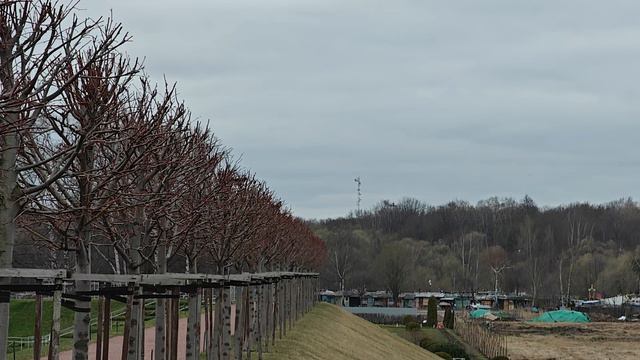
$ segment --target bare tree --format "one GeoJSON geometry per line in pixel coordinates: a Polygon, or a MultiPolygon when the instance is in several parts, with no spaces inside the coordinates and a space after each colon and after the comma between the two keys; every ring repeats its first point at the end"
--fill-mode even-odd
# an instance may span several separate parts
{"type": "MultiPolygon", "coordinates": [[[[53,136],[68,119],[54,116],[62,101],[63,92],[81,77],[89,67],[112,52],[128,39],[127,35],[122,34],[120,25],[100,19],[83,21],[74,16],[75,3],[68,4],[51,1],[20,0],[16,1],[1,1],[0,6],[0,102],[0,195],[2,202],[0,209],[0,267],[11,267],[13,247],[15,240],[15,219],[29,196],[37,195],[64,176],[78,155],[83,137],[78,138],[76,142],[65,143],[53,136]],[[56,151],[42,157],[30,158],[36,152],[22,153],[25,146],[39,138],[48,138],[56,151]],[[84,59],[82,66],[68,67],[78,56],[81,50],[89,45],[93,51],[84,59]]],[[[6,353],[6,341],[8,318],[8,304],[2,303],[0,307],[0,353],[6,353]]]]}
{"type": "Polygon", "coordinates": [[[489,266],[493,275],[494,279],[494,293],[495,299],[494,306],[498,306],[499,279],[503,271],[510,268],[508,261],[507,254],[505,250],[500,246],[498,245],[489,247],[484,251],[483,256],[486,262],[489,266]]]}
{"type": "Polygon", "coordinates": [[[539,250],[540,246],[538,242],[538,238],[536,229],[532,219],[527,216],[521,226],[519,235],[520,241],[524,248],[525,254],[527,258],[527,268],[531,292],[532,298],[532,305],[535,307],[538,293],[538,289],[541,283],[541,276],[539,256],[539,250]]]}
{"type": "Polygon", "coordinates": [[[567,249],[566,254],[560,254],[558,265],[559,265],[559,274],[561,303],[564,307],[570,302],[571,296],[571,289],[574,272],[575,263],[578,253],[583,242],[587,238],[592,238],[593,226],[589,225],[575,210],[567,213],[567,249]]]}

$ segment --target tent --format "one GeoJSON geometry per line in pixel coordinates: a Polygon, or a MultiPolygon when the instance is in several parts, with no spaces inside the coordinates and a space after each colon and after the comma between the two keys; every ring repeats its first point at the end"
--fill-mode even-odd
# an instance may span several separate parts
{"type": "Polygon", "coordinates": [[[546,312],[530,321],[537,322],[556,322],[579,323],[583,323],[590,322],[590,319],[588,315],[582,312],[577,311],[565,310],[559,310],[555,311],[546,312]]]}

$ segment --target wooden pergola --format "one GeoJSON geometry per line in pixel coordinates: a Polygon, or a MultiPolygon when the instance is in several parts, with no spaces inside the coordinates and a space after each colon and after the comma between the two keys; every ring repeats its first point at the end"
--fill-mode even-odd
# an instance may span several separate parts
{"type": "Polygon", "coordinates": [[[10,285],[0,285],[0,301],[8,302],[12,292],[35,292],[36,305],[34,335],[34,358],[38,360],[42,346],[42,297],[50,295],[53,299],[52,324],[48,359],[57,360],[59,356],[61,306],[82,313],[91,313],[91,298],[98,298],[97,349],[96,360],[102,360],[118,358],[132,360],[144,359],[144,325],[144,299],[154,299],[158,302],[166,301],[165,312],[156,316],[156,339],[154,359],[177,360],[179,304],[180,298],[186,296],[188,300],[186,359],[199,359],[203,348],[207,360],[232,359],[250,359],[254,353],[260,360],[278,338],[284,336],[294,323],[317,302],[318,274],[305,272],[278,272],[246,273],[225,275],[172,273],[128,275],[106,274],[82,274],[59,270],[27,269],[0,269],[0,278],[13,278],[10,285]],[[109,349],[111,301],[127,303],[123,348],[121,354],[110,354],[109,349]],[[97,289],[83,292],[65,291],[63,284],[87,281],[99,284],[97,289]],[[142,308],[137,317],[132,315],[131,309],[134,305],[142,308]],[[232,313],[231,288],[235,295],[235,313],[232,313]],[[204,344],[199,343],[203,332],[204,344]],[[231,320],[235,316],[234,329],[231,320]]]}

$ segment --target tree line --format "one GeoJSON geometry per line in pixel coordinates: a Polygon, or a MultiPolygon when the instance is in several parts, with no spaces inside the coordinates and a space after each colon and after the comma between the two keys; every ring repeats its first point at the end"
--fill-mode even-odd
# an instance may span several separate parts
{"type": "Polygon", "coordinates": [[[386,289],[396,294],[402,291],[427,290],[466,291],[493,290],[526,293],[534,298],[534,303],[543,299],[553,299],[559,303],[568,303],[573,297],[587,297],[591,286],[605,296],[638,292],[640,287],[640,205],[631,199],[623,199],[604,204],[577,203],[553,207],[540,207],[526,195],[522,200],[494,197],[473,204],[463,201],[453,201],[444,205],[432,206],[413,198],[406,198],[397,202],[383,201],[371,209],[353,213],[346,217],[311,222],[314,231],[327,242],[328,261],[324,268],[322,285],[327,288],[386,289]]]}
{"type": "MultiPolygon", "coordinates": [[[[0,2],[0,268],[10,268],[18,259],[14,258],[16,240],[27,247],[26,255],[40,251],[52,267],[66,266],[78,273],[104,272],[139,274],[172,271],[226,273],[253,271],[314,269],[320,265],[325,255],[324,243],[253,173],[243,168],[215,136],[208,124],[193,120],[189,109],[177,95],[176,85],[168,83],[157,84],[145,74],[142,62],[126,54],[122,48],[131,38],[122,25],[109,18],[83,18],[75,2],[32,0],[4,1],[0,2]]],[[[74,341],[86,339],[88,322],[77,312],[74,341]]],[[[6,339],[8,320],[8,303],[0,303],[0,339],[6,339]]],[[[89,283],[80,281],[74,285],[77,291],[89,290],[89,283]]]]}

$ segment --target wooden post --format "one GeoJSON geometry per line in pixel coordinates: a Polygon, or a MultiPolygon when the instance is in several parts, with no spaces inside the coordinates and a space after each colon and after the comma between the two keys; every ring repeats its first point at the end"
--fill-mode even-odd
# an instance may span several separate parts
{"type": "Polygon", "coordinates": [[[243,348],[244,324],[244,300],[245,286],[236,286],[235,289],[236,304],[235,319],[234,335],[235,341],[234,350],[235,360],[242,360],[243,348]]]}
{"type": "Polygon", "coordinates": [[[192,290],[194,291],[188,294],[189,303],[188,304],[188,309],[189,311],[187,324],[186,345],[186,360],[197,360],[199,357],[199,350],[197,347],[197,339],[199,327],[199,315],[197,303],[198,299],[197,293],[197,289],[192,290]]]}
{"type": "Polygon", "coordinates": [[[222,360],[231,360],[231,308],[230,289],[229,285],[225,285],[223,289],[223,299],[222,299],[224,308],[222,330],[222,360]]]}
{"type": "MultiPolygon", "coordinates": [[[[123,344],[121,358],[123,359],[127,359],[129,347],[129,336],[131,329],[129,325],[131,320],[132,314],[133,300],[133,295],[127,295],[127,302],[125,316],[125,322],[123,338],[123,344]]],[[[131,290],[131,284],[129,284],[129,290],[131,290]]]]}
{"type": "Polygon", "coordinates": [[[277,279],[273,285],[274,294],[273,297],[274,304],[273,305],[273,312],[271,328],[271,340],[272,346],[275,346],[276,332],[276,327],[278,323],[278,316],[279,310],[278,312],[279,302],[279,291],[278,293],[279,282],[277,279]]]}
{"type": "Polygon", "coordinates": [[[59,360],[59,349],[60,327],[62,291],[62,279],[57,278],[55,281],[56,288],[53,295],[52,324],[50,339],[49,344],[49,360],[59,360]]]}
{"type": "Polygon", "coordinates": [[[210,321],[209,314],[209,310],[210,312],[208,297],[209,299],[209,290],[210,289],[206,288],[202,290],[202,294],[204,305],[204,342],[204,346],[205,358],[208,360],[210,359],[209,342],[210,331],[209,322],[210,321]]]}
{"type": "Polygon", "coordinates": [[[258,359],[263,360],[262,334],[263,320],[263,297],[264,299],[263,290],[263,285],[256,285],[256,324],[255,328],[257,352],[258,352],[258,359]]]}
{"type": "Polygon", "coordinates": [[[166,360],[172,360],[171,353],[172,355],[171,346],[171,340],[172,318],[171,314],[173,309],[173,303],[176,299],[171,298],[167,300],[165,308],[165,345],[164,343],[165,351],[165,356],[166,360]]]}
{"type": "Polygon", "coordinates": [[[179,318],[180,304],[179,289],[174,289],[174,295],[178,295],[173,303],[173,308],[171,314],[172,319],[171,322],[171,348],[172,346],[171,359],[174,360],[178,360],[177,356],[178,334],[179,318]]]}
{"type": "Polygon", "coordinates": [[[34,347],[33,349],[34,359],[39,359],[41,355],[41,345],[42,337],[41,333],[42,325],[42,295],[36,292],[35,303],[35,314],[34,337],[34,347]]]}
{"type": "Polygon", "coordinates": [[[256,306],[256,292],[255,285],[250,285],[248,289],[249,289],[249,297],[248,316],[247,339],[246,343],[247,359],[251,360],[252,356],[252,350],[255,337],[255,327],[256,323],[255,318],[256,306]]]}
{"type": "Polygon", "coordinates": [[[222,312],[223,314],[222,293],[223,292],[222,288],[217,288],[216,291],[215,308],[214,319],[213,336],[214,334],[213,342],[213,346],[214,360],[219,360],[221,357],[222,335],[222,325],[223,319],[222,312]]]}
{"type": "Polygon", "coordinates": [[[271,337],[271,326],[273,311],[273,301],[272,284],[270,281],[265,287],[265,314],[264,337],[263,335],[265,346],[265,352],[269,352],[269,348],[271,337]]]}
{"type": "MultiPolygon", "coordinates": [[[[144,353],[145,347],[145,320],[146,316],[145,311],[145,298],[139,299],[140,303],[140,310],[138,326],[138,348],[139,346],[138,355],[138,359],[144,360],[145,356],[145,351],[144,353]]],[[[143,293],[142,288],[140,290],[141,295],[143,293]]]]}
{"type": "Polygon", "coordinates": [[[286,280],[281,278],[279,283],[280,293],[279,306],[279,336],[280,340],[286,334],[285,325],[285,314],[286,308],[285,304],[286,300],[286,294],[285,282],[286,280]]]}
{"type": "MultiPolygon", "coordinates": [[[[157,298],[155,306],[155,321],[154,358],[153,360],[165,360],[165,355],[166,350],[165,346],[166,342],[166,316],[165,318],[166,310],[165,311],[166,304],[166,300],[161,298],[157,298]]],[[[165,292],[161,293],[164,294],[165,292]]]]}
{"type": "Polygon", "coordinates": [[[213,306],[214,289],[208,289],[208,301],[207,299],[208,307],[208,311],[207,315],[208,321],[208,337],[207,356],[207,360],[214,360],[215,356],[214,351],[214,343],[215,339],[214,328],[214,304],[213,306]]]}
{"type": "Polygon", "coordinates": [[[96,360],[102,360],[102,343],[103,339],[102,337],[103,333],[104,309],[104,304],[103,297],[99,295],[98,300],[98,306],[97,304],[98,309],[96,329],[96,360]]]}
{"type": "Polygon", "coordinates": [[[286,335],[288,329],[289,301],[289,288],[288,284],[289,280],[284,278],[283,283],[283,299],[284,297],[283,306],[283,336],[287,336],[286,335]]]}
{"type": "Polygon", "coordinates": [[[103,328],[102,335],[103,340],[102,347],[102,357],[100,360],[109,360],[109,344],[111,321],[110,298],[106,297],[105,296],[104,303],[103,328]]]}

